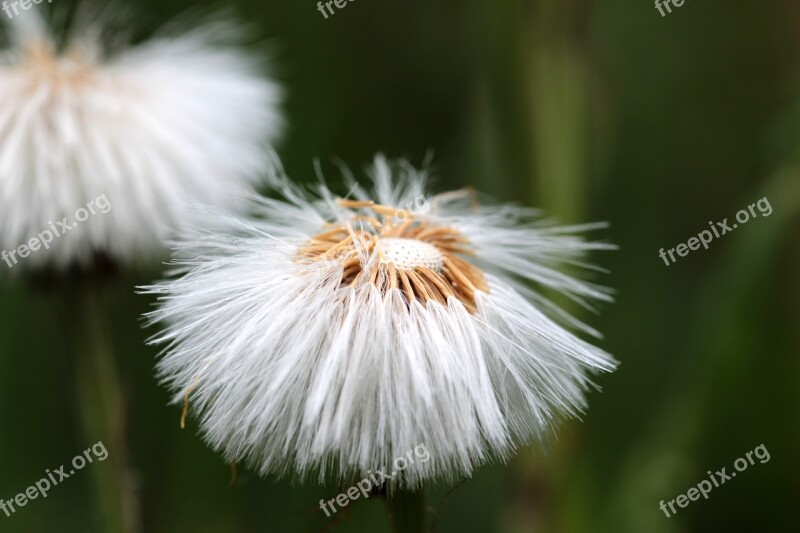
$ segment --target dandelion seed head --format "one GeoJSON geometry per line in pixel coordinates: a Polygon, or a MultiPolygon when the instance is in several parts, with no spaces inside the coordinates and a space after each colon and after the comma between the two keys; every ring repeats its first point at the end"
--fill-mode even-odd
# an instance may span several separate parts
{"type": "Polygon", "coordinates": [[[159,306],[148,317],[165,328],[151,340],[164,347],[157,372],[179,403],[191,400],[191,412],[205,440],[229,461],[245,462],[263,475],[345,480],[362,478],[422,444],[430,453],[430,461],[416,463],[385,482],[388,488],[415,487],[432,480],[457,481],[490,460],[507,460],[520,445],[545,439],[559,419],[582,413],[593,373],[613,371],[616,363],[610,355],[579,337],[574,330],[598,334],[550,302],[542,293],[555,290],[586,306],[593,300],[611,300],[610,291],[567,274],[566,265],[583,265],[588,251],[611,249],[611,244],[584,241],[582,233],[602,226],[559,227],[542,221],[539,213],[526,208],[480,202],[469,192],[457,191],[429,197],[430,210],[412,213],[405,208],[426,191],[426,174],[404,163],[377,157],[370,171],[374,186],[369,191],[351,183],[352,196],[342,200],[323,185],[313,194],[286,184],[282,199],[252,198],[253,217],[213,215],[223,233],[186,232],[177,246],[174,277],[145,290],[159,297],[159,306]]]}
{"type": "Polygon", "coordinates": [[[14,270],[89,266],[99,254],[121,264],[141,264],[165,255],[168,241],[179,226],[201,222],[192,206],[204,205],[236,212],[245,205],[245,196],[275,162],[271,148],[284,127],[279,108],[281,88],[265,74],[263,62],[240,45],[243,29],[233,22],[218,20],[194,25],[177,25],[142,42],[130,45],[108,18],[100,16],[80,20],[63,32],[52,31],[38,10],[32,10],[8,22],[9,46],[0,52],[0,249],[13,250],[63,220],[76,227],[18,264],[14,270]],[[114,208],[74,225],[76,211],[103,194],[114,208]]]}

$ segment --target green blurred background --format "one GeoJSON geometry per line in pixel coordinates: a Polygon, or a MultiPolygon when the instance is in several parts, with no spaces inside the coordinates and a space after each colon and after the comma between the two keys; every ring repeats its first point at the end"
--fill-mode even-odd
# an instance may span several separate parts
{"type": "MultiPolygon", "coordinates": [[[[252,24],[272,57],[289,96],[285,107],[290,128],[278,150],[288,174],[298,181],[314,180],[313,160],[318,157],[329,179],[335,175],[334,156],[359,170],[379,151],[420,164],[433,151],[437,191],[471,185],[502,200],[540,206],[564,223],[608,220],[612,227],[601,235],[622,249],[592,258],[612,272],[598,280],[618,290],[618,301],[595,315],[579,315],[606,335],[601,345],[623,363],[617,373],[600,377],[584,421],[566,421],[546,448],[523,449],[509,465],[486,465],[450,495],[447,485],[426,492],[436,531],[569,532],[800,531],[800,267],[800,4],[786,0],[763,2],[692,0],[662,18],[651,2],[554,0],[424,1],[355,0],[326,20],[312,0],[271,2],[235,1],[235,11],[252,24]],[[774,210],[668,267],[657,256],[659,248],[671,248],[766,195],[774,210]],[[672,499],[762,443],[772,460],[754,466],[669,519],[659,510],[658,501],[672,499]]],[[[241,470],[235,488],[228,488],[230,468],[197,437],[195,425],[179,430],[180,407],[172,406],[151,373],[156,351],[145,346],[140,316],[153,302],[132,289],[161,276],[158,265],[150,272],[127,275],[106,292],[112,338],[125,385],[131,461],[141,498],[143,527],[146,532],[380,531],[388,529],[383,501],[373,499],[349,505],[333,522],[318,509],[318,500],[336,497],[339,487],[296,486],[241,470]]],[[[71,312],[54,307],[52,294],[3,277],[0,290],[0,498],[9,499],[104,436],[87,442],[76,421],[72,356],[62,339],[69,336],[71,312]]],[[[0,513],[0,531],[99,532],[93,480],[114,470],[108,461],[90,466],[7,519],[0,513]]],[[[146,29],[190,8],[202,13],[221,5],[172,0],[134,2],[146,29]]]]}

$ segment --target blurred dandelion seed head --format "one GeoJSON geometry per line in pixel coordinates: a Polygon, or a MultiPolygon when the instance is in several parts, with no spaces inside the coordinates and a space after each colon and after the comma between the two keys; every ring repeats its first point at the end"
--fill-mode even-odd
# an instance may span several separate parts
{"type": "Polygon", "coordinates": [[[115,207],[109,215],[92,219],[25,263],[31,269],[89,266],[99,254],[126,265],[150,261],[166,253],[166,243],[180,225],[203,223],[193,205],[211,206],[235,212],[244,207],[247,193],[277,164],[270,147],[283,129],[280,105],[282,90],[266,76],[261,59],[239,45],[243,30],[233,22],[217,20],[192,27],[176,26],[135,45],[127,44],[110,21],[100,16],[78,23],[57,37],[38,12],[32,11],[10,23],[10,48],[0,51],[0,249],[14,249],[92,199],[104,194],[115,207]]]}

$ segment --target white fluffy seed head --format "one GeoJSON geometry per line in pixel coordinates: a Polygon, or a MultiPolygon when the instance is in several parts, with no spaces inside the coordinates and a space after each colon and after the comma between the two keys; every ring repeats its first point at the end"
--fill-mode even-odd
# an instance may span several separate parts
{"type": "Polygon", "coordinates": [[[264,76],[262,61],[238,46],[242,31],[235,24],[217,21],[159,35],[132,47],[106,41],[106,20],[94,19],[72,30],[63,46],[40,17],[41,6],[9,21],[10,47],[0,51],[0,250],[13,250],[63,220],[75,227],[14,266],[14,272],[28,268],[57,268],[90,263],[97,253],[127,264],[152,260],[164,253],[165,244],[177,226],[203,223],[192,207],[199,204],[238,212],[247,194],[273,162],[270,146],[283,128],[278,106],[282,93],[277,85],[264,76]],[[75,212],[103,194],[113,208],[76,225],[75,212]]]}
{"type": "MultiPolygon", "coordinates": [[[[386,488],[417,487],[433,479],[456,482],[490,459],[508,459],[519,445],[546,438],[558,418],[578,415],[586,405],[585,391],[592,386],[591,374],[615,369],[613,357],[558,324],[566,323],[596,334],[559,309],[530,286],[559,292],[584,304],[591,299],[610,300],[609,290],[579,280],[564,272],[563,265],[586,265],[580,260],[588,251],[613,248],[608,244],[585,242],[578,233],[598,226],[556,227],[536,220],[534,211],[512,206],[478,205],[468,193],[453,193],[429,197],[430,210],[414,217],[425,227],[418,235],[438,235],[439,249],[449,249],[443,272],[452,274],[448,263],[475,280],[474,304],[450,295],[447,300],[411,298],[402,284],[380,283],[380,272],[370,269],[381,256],[401,267],[438,266],[439,256],[425,246],[395,238],[382,238],[363,255],[339,254],[349,242],[339,228],[346,227],[355,235],[364,219],[346,205],[409,206],[424,190],[424,176],[405,163],[391,164],[379,156],[373,168],[374,193],[353,185],[353,201],[338,205],[332,192],[321,186],[318,199],[286,185],[286,200],[254,199],[255,218],[224,217],[219,225],[235,236],[186,233],[177,254],[177,278],[146,289],[158,297],[159,307],[149,317],[166,328],[152,340],[165,346],[157,371],[181,404],[187,395],[204,438],[229,461],[246,462],[263,474],[349,482],[379,470],[391,475],[386,488]],[[429,456],[398,471],[395,460],[422,446],[429,456]],[[455,241],[469,247],[470,253],[456,260],[455,241]],[[377,276],[347,276],[350,271],[377,272],[377,276]],[[485,276],[477,274],[467,263],[478,265],[485,276]]],[[[431,278],[418,268],[413,281],[421,287],[431,278]]],[[[368,242],[372,231],[360,237],[368,242]]]]}
{"type": "Polygon", "coordinates": [[[428,243],[418,240],[406,238],[390,238],[380,238],[379,243],[382,254],[381,262],[394,265],[399,270],[413,270],[418,267],[426,268],[440,274],[443,266],[443,255],[436,247],[428,243]]]}

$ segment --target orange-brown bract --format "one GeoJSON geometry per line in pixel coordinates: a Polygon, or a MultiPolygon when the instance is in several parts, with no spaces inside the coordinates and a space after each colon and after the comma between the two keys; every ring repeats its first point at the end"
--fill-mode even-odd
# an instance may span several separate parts
{"type": "Polygon", "coordinates": [[[408,302],[418,300],[424,303],[433,300],[446,305],[449,297],[455,297],[472,313],[476,312],[475,291],[489,292],[483,273],[459,255],[472,255],[468,239],[452,228],[436,226],[426,221],[416,219],[412,213],[364,201],[339,200],[339,205],[352,209],[367,209],[373,213],[368,215],[354,213],[352,221],[332,226],[314,237],[299,251],[298,260],[310,262],[328,260],[339,261],[342,266],[342,286],[357,286],[364,283],[372,283],[384,292],[390,289],[400,289],[408,302]],[[386,249],[390,246],[395,247],[400,241],[407,241],[410,246],[421,250],[421,254],[439,254],[436,258],[441,268],[430,268],[430,261],[423,260],[398,262],[387,257],[386,249]],[[376,252],[379,260],[371,260],[376,252]]]}

